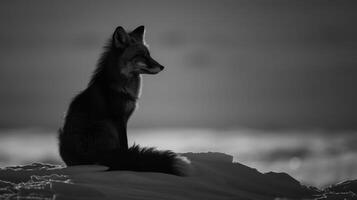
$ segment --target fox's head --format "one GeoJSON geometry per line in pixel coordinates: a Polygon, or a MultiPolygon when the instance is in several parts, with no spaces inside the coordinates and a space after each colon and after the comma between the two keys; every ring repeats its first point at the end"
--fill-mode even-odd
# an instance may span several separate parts
{"type": "Polygon", "coordinates": [[[163,70],[165,68],[161,65],[151,57],[149,52],[148,47],[145,42],[144,35],[145,37],[145,30],[144,26],[139,26],[134,30],[128,33],[120,26],[116,28],[116,29],[113,35],[112,43],[112,47],[120,52],[120,57],[118,60],[120,68],[120,73],[125,75],[142,74],[155,74],[163,70]]]}

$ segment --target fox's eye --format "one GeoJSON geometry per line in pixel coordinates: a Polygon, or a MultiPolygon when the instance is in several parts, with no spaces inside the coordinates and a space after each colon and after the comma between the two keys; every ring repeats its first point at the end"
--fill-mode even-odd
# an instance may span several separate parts
{"type": "Polygon", "coordinates": [[[141,56],[136,56],[131,60],[135,63],[140,62],[144,62],[145,60],[145,58],[141,56]]]}
{"type": "Polygon", "coordinates": [[[140,66],[141,67],[145,67],[148,65],[146,63],[142,61],[138,61],[137,63],[136,61],[136,65],[140,66]]]}
{"type": "Polygon", "coordinates": [[[133,61],[136,65],[140,66],[144,67],[142,66],[147,66],[146,61],[145,63],[145,58],[141,56],[138,56],[134,57],[133,61]]]}

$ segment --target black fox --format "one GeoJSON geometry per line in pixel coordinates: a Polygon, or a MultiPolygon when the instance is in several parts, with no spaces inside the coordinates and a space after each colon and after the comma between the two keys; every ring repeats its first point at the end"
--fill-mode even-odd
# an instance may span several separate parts
{"type": "Polygon", "coordinates": [[[142,148],[137,145],[128,148],[127,133],[127,123],[136,106],[136,102],[140,95],[141,81],[141,74],[156,74],[165,68],[151,57],[144,40],[144,34],[145,30],[144,26],[140,26],[128,33],[121,27],[117,27],[98,63],[97,67],[86,89],[76,96],[71,103],[68,110],[63,127],[59,130],[59,148],[60,154],[63,160],[68,166],[77,165],[81,165],[96,164],[108,166],[110,170],[122,170],[145,171],[159,172],[177,175],[184,175],[182,168],[184,164],[183,160],[173,152],[169,151],[159,151],[152,148],[142,148]]]}

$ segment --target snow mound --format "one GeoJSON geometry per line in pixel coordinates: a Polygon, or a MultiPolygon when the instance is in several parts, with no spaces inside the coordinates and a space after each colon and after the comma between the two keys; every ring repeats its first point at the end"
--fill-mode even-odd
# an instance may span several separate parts
{"type": "Polygon", "coordinates": [[[337,184],[322,190],[302,185],[286,173],[261,173],[254,169],[238,163],[233,163],[233,157],[225,154],[208,152],[210,153],[185,153],[180,155],[190,159],[191,173],[185,177],[156,173],[125,171],[106,171],[107,167],[99,166],[78,166],[66,168],[62,166],[36,163],[30,165],[6,167],[0,170],[0,199],[35,199],[39,200],[50,199],[126,199],[130,200],[145,199],[162,200],[173,199],[177,200],[182,199],[188,200],[193,199],[224,199],[237,200],[241,199],[256,200],[303,199],[320,199],[327,200],[332,199],[336,200],[341,199],[356,200],[357,181],[347,181],[343,183],[337,184]]]}

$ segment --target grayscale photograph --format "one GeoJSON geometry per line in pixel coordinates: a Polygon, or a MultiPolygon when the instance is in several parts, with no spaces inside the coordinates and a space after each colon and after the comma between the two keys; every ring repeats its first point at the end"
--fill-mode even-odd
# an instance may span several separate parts
{"type": "Polygon", "coordinates": [[[46,1],[2,0],[0,7],[0,199],[9,200],[219,200],[357,200],[357,1],[298,0],[154,0],[146,1],[102,0],[46,1]]]}

